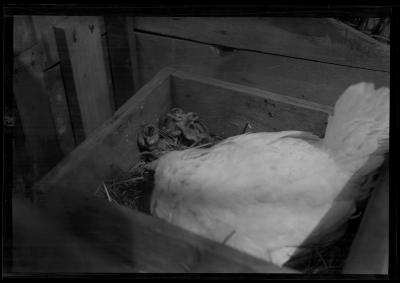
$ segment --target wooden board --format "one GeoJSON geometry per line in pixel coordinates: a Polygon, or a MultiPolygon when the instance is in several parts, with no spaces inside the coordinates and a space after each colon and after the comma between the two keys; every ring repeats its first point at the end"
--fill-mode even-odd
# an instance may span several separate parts
{"type": "Polygon", "coordinates": [[[116,17],[108,16],[104,18],[107,34],[106,33],[108,51],[110,59],[110,66],[113,83],[115,107],[117,109],[125,103],[134,93],[133,69],[132,68],[131,57],[129,45],[128,31],[125,17],[116,17]]]}
{"type": "Polygon", "coordinates": [[[88,196],[72,188],[43,197],[37,205],[42,211],[36,209],[13,198],[13,254],[12,271],[17,274],[26,273],[52,274],[57,273],[69,274],[94,273],[187,273],[239,273],[297,273],[287,268],[280,268],[216,242],[201,237],[171,225],[162,220],[88,196]]]}
{"type": "Polygon", "coordinates": [[[115,109],[115,105],[114,86],[111,68],[111,60],[108,47],[107,39],[107,35],[103,34],[101,37],[101,41],[102,45],[104,60],[106,68],[105,67],[107,79],[108,92],[110,97],[110,105],[113,112],[115,109]]]}
{"type": "Polygon", "coordinates": [[[135,92],[138,91],[143,84],[138,63],[138,58],[137,41],[135,33],[134,34],[135,18],[133,17],[127,17],[126,20],[126,26],[130,52],[131,59],[130,61],[132,70],[134,89],[135,92]]]}
{"type": "Polygon", "coordinates": [[[32,156],[37,177],[41,177],[61,159],[62,153],[59,146],[55,127],[53,123],[53,118],[48,97],[48,93],[43,82],[43,74],[41,71],[43,52],[38,48],[21,54],[14,59],[14,72],[13,85],[15,98],[23,128],[28,144],[28,150],[32,156]]]}
{"type": "Polygon", "coordinates": [[[201,76],[179,72],[175,72],[173,76],[174,78],[172,82],[173,104],[187,111],[193,111],[198,113],[211,132],[226,137],[234,135],[241,134],[246,124],[249,123],[251,127],[250,132],[271,131],[298,130],[311,132],[319,136],[324,136],[327,122],[328,114],[332,114],[332,108],[295,98],[287,97],[253,88],[225,82],[201,76]]]}
{"type": "Polygon", "coordinates": [[[58,65],[44,73],[44,79],[49,97],[51,109],[53,116],[58,138],[59,143],[62,151],[64,155],[69,154],[75,147],[75,140],[71,124],[69,113],[69,109],[65,93],[64,84],[62,78],[62,74],[58,65]]]}
{"type": "Polygon", "coordinates": [[[251,18],[243,17],[146,17],[137,17],[135,29],[139,30],[203,42],[203,43],[214,44],[235,48],[307,59],[336,64],[385,71],[390,72],[390,50],[389,46],[381,43],[344,24],[340,24],[335,20],[327,18],[309,18],[255,17],[251,18]]]}
{"type": "Polygon", "coordinates": [[[350,68],[271,55],[237,50],[231,52],[220,50],[210,45],[190,42],[186,41],[136,32],[140,71],[143,83],[147,82],[163,67],[170,66],[178,69],[235,83],[258,88],[280,94],[307,100],[321,104],[333,106],[340,95],[349,85],[362,81],[374,82],[378,86],[389,86],[390,77],[388,73],[350,68]]]}
{"type": "Polygon", "coordinates": [[[68,54],[68,61],[70,62],[75,89],[78,98],[82,119],[83,126],[86,134],[88,134],[101,125],[107,119],[112,116],[112,98],[108,92],[107,75],[102,46],[98,18],[94,17],[70,17],[67,21],[55,27],[57,42],[59,49],[67,50],[67,52],[59,52],[64,55],[68,54]]]}

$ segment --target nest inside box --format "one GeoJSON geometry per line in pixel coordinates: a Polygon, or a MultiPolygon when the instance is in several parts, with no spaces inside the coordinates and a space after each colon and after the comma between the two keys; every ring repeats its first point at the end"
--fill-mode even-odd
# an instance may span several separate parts
{"type": "Polygon", "coordinates": [[[111,180],[105,181],[95,192],[96,195],[115,203],[122,205],[150,214],[150,204],[151,194],[154,187],[153,171],[147,169],[148,164],[170,151],[191,148],[209,147],[224,139],[224,138],[210,133],[207,127],[201,122],[197,113],[193,112],[185,113],[181,108],[172,108],[165,116],[161,118],[158,125],[150,124],[143,125],[140,130],[138,136],[138,146],[140,151],[141,157],[137,164],[127,172],[123,172],[111,180]]]}

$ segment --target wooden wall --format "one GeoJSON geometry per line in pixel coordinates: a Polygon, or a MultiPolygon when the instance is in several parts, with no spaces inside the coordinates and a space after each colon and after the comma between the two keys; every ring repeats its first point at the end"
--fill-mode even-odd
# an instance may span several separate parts
{"type": "Polygon", "coordinates": [[[372,81],[378,86],[389,85],[390,75],[389,46],[374,40],[352,28],[332,19],[320,18],[210,18],[96,17],[36,16],[15,16],[14,21],[14,95],[26,141],[26,150],[36,171],[35,175],[37,180],[69,153],[143,85],[147,82],[163,67],[170,66],[186,71],[258,88],[277,93],[296,97],[331,106],[346,87],[360,81],[372,81]]]}
{"type": "Polygon", "coordinates": [[[55,16],[15,16],[14,21],[14,37],[13,41],[14,61],[13,90],[16,103],[26,141],[26,147],[19,146],[15,150],[15,155],[25,152],[30,158],[25,160],[32,165],[34,180],[38,180],[88,136],[96,128],[112,115],[114,111],[128,99],[139,86],[132,71],[135,67],[136,62],[131,52],[135,45],[133,36],[132,19],[121,17],[77,17],[55,16]]]}
{"type": "Polygon", "coordinates": [[[374,82],[378,86],[389,85],[390,73],[389,46],[376,41],[361,33],[332,19],[293,18],[160,18],[136,17],[135,34],[137,38],[140,72],[143,82],[147,81],[162,67],[168,65],[191,72],[198,73],[245,85],[251,86],[286,95],[293,96],[332,106],[346,87],[353,83],[364,81],[374,82]]]}

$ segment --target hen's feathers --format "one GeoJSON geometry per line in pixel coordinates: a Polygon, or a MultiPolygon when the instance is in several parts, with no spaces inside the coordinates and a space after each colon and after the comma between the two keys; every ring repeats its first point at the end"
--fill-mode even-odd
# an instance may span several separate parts
{"type": "Polygon", "coordinates": [[[375,90],[374,85],[370,83],[359,83],[348,88],[338,100],[334,109],[334,115],[329,118],[324,141],[324,145],[339,162],[350,171],[356,171],[364,168],[362,174],[367,174],[381,164],[382,160],[380,157],[389,150],[389,114],[390,92],[388,88],[382,88],[375,90]],[[366,162],[372,156],[373,158],[366,162]]]}
{"type": "MultiPolygon", "coordinates": [[[[384,155],[389,149],[389,120],[390,90],[385,87],[376,89],[372,83],[359,83],[349,87],[337,101],[334,110],[334,115],[329,118],[324,141],[324,146],[337,161],[341,167],[350,172],[352,176],[347,186],[348,190],[355,189],[362,178],[380,166],[384,160],[384,155]]],[[[353,190],[352,194],[355,199],[362,199],[366,197],[365,192],[353,190]]]]}
{"type": "MultiPolygon", "coordinates": [[[[168,153],[159,160],[155,177],[156,181],[152,207],[156,215],[191,231],[221,242],[233,231],[236,231],[227,244],[265,259],[270,259],[279,264],[283,264],[270,253],[288,245],[299,246],[319,222],[322,216],[328,211],[348,176],[337,167],[334,160],[325,152],[318,149],[320,141],[316,136],[304,132],[288,131],[277,133],[261,133],[249,134],[232,137],[209,149],[194,149],[168,153]],[[327,173],[325,168],[337,168],[327,173]]],[[[352,208],[352,201],[342,201],[347,210],[341,208],[340,213],[347,215],[352,208]]]]}

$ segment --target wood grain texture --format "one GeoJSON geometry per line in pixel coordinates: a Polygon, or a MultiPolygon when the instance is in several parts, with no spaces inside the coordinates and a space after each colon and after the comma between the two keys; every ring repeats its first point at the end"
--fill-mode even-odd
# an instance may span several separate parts
{"type": "Polygon", "coordinates": [[[195,75],[192,75],[181,72],[176,72],[173,76],[174,78],[172,82],[173,92],[173,105],[188,111],[192,111],[197,112],[212,133],[216,133],[225,137],[241,134],[246,124],[250,123],[251,127],[250,132],[271,131],[298,130],[311,132],[319,136],[324,136],[327,122],[328,114],[332,113],[332,108],[291,97],[287,97],[253,88],[195,75]]]}
{"type": "Polygon", "coordinates": [[[55,67],[48,71],[44,75],[44,79],[49,97],[50,104],[57,133],[59,143],[64,155],[69,154],[75,147],[75,140],[71,124],[68,105],[66,97],[64,85],[59,65],[55,67]]]}
{"type": "Polygon", "coordinates": [[[68,21],[59,25],[55,28],[58,39],[64,36],[65,40],[58,40],[58,44],[66,44],[66,46],[59,46],[59,49],[66,49],[71,66],[73,79],[77,96],[79,101],[83,125],[86,134],[88,134],[98,127],[107,119],[112,116],[111,97],[108,91],[106,66],[104,60],[104,56],[101,41],[101,36],[97,17],[70,17],[68,21]]]}
{"type": "Polygon", "coordinates": [[[309,18],[255,17],[251,18],[243,17],[177,17],[173,18],[167,17],[136,17],[136,28],[140,30],[204,42],[204,43],[221,45],[236,48],[270,53],[356,67],[385,71],[390,72],[390,55],[389,46],[381,43],[344,24],[338,24],[336,20],[325,18],[309,18]]]}
{"type": "Polygon", "coordinates": [[[389,168],[387,167],[383,177],[382,183],[374,191],[368,204],[353,244],[352,246],[343,271],[344,274],[378,274],[387,275],[389,271],[389,168]]]}
{"type": "Polygon", "coordinates": [[[222,50],[209,45],[196,43],[136,32],[140,71],[143,83],[147,82],[163,67],[170,66],[185,71],[257,88],[326,105],[333,106],[340,95],[349,85],[362,81],[374,82],[377,87],[389,85],[390,75],[386,73],[351,68],[277,56],[237,50],[231,52],[222,50]]]}

